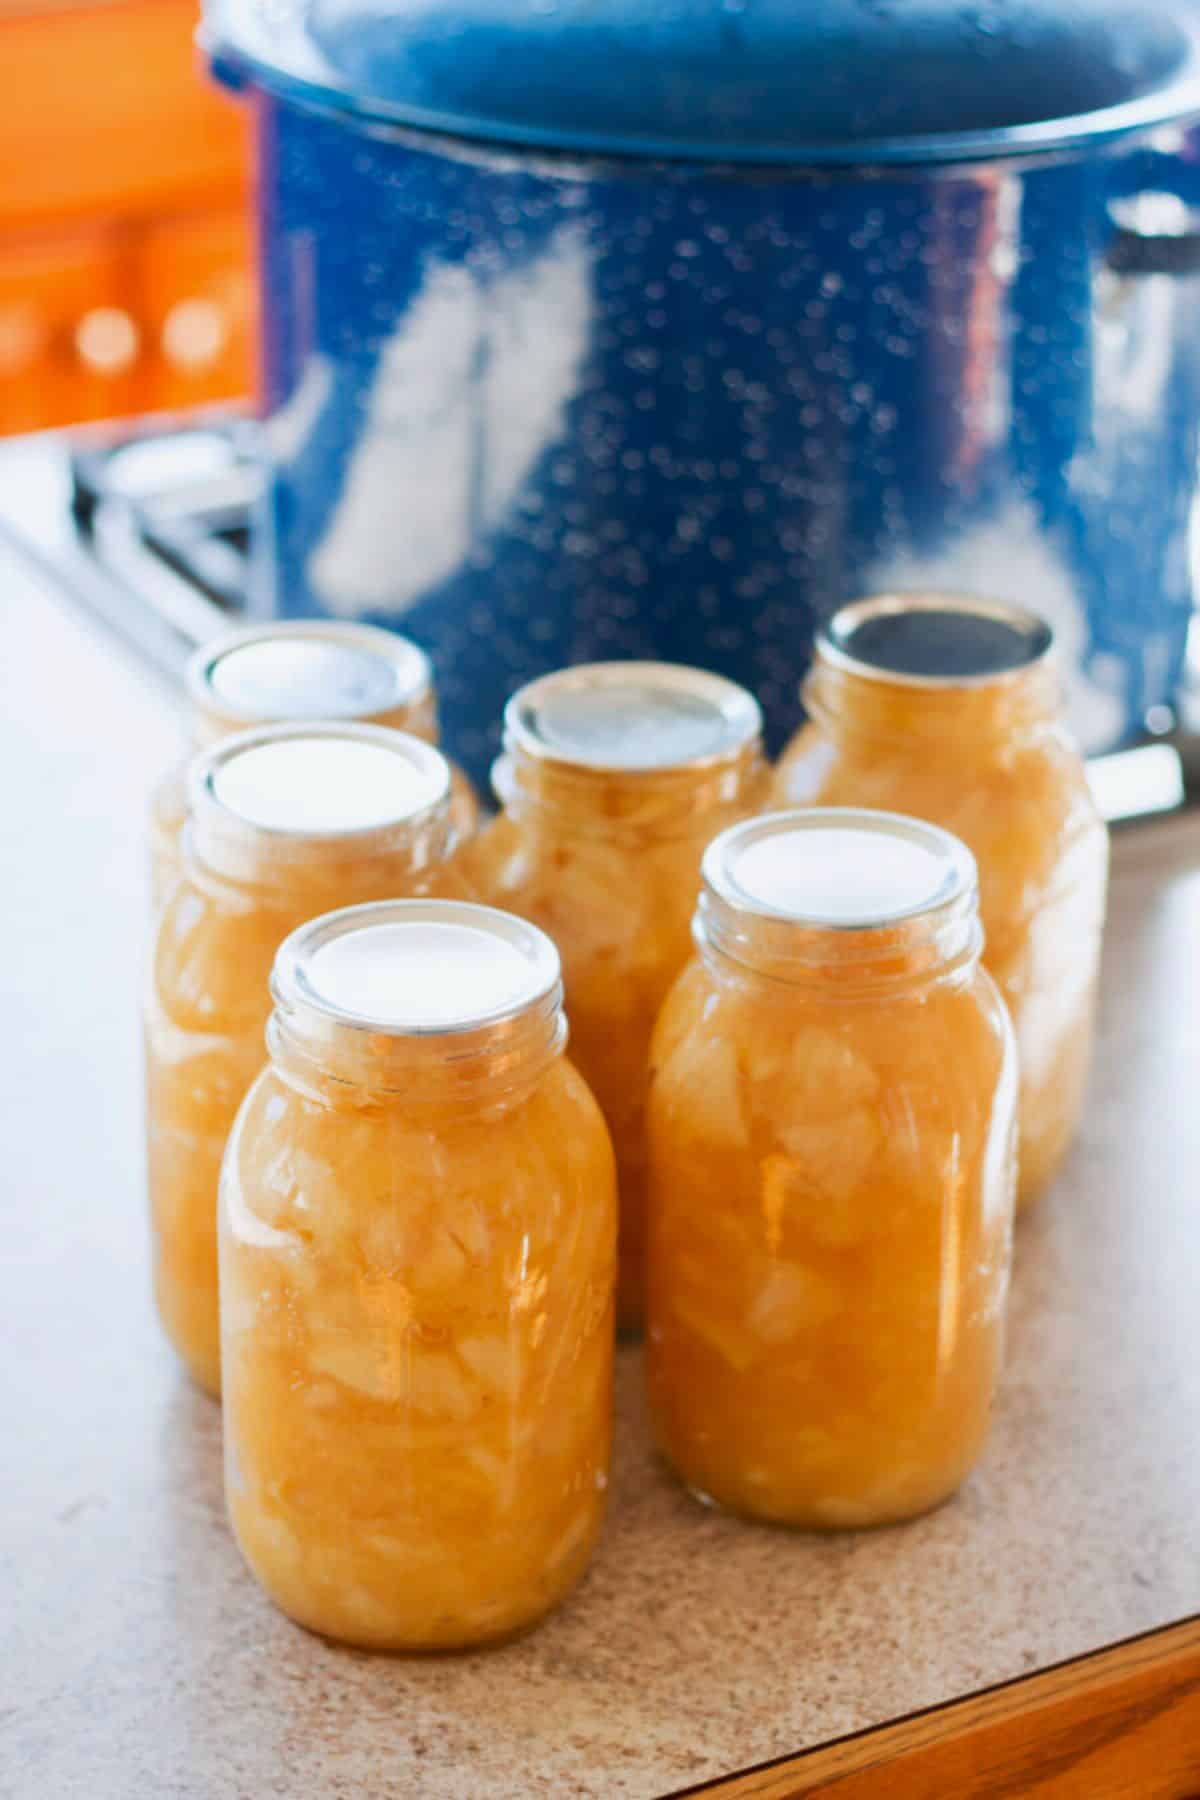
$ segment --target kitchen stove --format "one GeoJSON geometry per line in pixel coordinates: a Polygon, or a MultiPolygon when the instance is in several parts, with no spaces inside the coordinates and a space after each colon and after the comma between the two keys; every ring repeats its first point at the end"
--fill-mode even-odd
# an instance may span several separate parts
{"type": "MultiPolygon", "coordinates": [[[[0,556],[7,551],[32,560],[65,598],[141,656],[169,683],[178,684],[190,652],[205,639],[253,615],[251,568],[252,520],[262,481],[252,420],[225,411],[181,420],[159,419],[122,433],[39,436],[0,443],[0,556]]],[[[1132,823],[1200,805],[1200,633],[1193,630],[1192,678],[1182,718],[1150,719],[1145,744],[1119,754],[1096,758],[1089,764],[1100,807],[1113,823],[1132,823]]]]}

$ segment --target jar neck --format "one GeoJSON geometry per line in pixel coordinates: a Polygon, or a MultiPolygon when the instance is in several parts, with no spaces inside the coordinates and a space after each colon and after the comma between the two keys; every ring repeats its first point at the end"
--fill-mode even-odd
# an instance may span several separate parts
{"type": "Polygon", "coordinates": [[[448,796],[419,816],[372,830],[341,836],[312,837],[263,831],[215,808],[193,813],[184,833],[184,862],[190,874],[201,882],[215,882],[261,903],[285,906],[300,893],[310,915],[350,904],[356,900],[387,897],[401,888],[412,889],[450,859],[458,845],[448,796]]]}
{"type": "Polygon", "coordinates": [[[807,711],[831,742],[849,744],[856,741],[935,747],[957,740],[970,743],[974,751],[1001,753],[1019,743],[1035,742],[1057,728],[1061,707],[1060,683],[1054,661],[1047,657],[1027,667],[981,683],[919,682],[826,659],[819,653],[802,692],[807,711]]]}
{"type": "Polygon", "coordinates": [[[478,1116],[507,1110],[526,1098],[566,1048],[567,1030],[560,987],[511,1017],[468,1030],[440,1033],[395,1035],[349,1023],[274,990],[275,1008],[268,1026],[267,1042],[273,1065],[287,1083],[320,1104],[357,1108],[401,1099],[406,1114],[447,1112],[460,1119],[468,1111],[478,1116]]]}
{"type": "Polygon", "coordinates": [[[840,1001],[853,998],[897,997],[938,984],[964,983],[974,975],[984,945],[975,892],[964,893],[938,910],[876,927],[840,927],[809,924],[744,912],[707,888],[702,891],[693,927],[695,941],[706,964],[719,978],[752,977],[783,990],[802,989],[840,1001]]]}
{"type": "MultiPolygon", "coordinates": [[[[353,721],[402,731],[432,745],[436,745],[439,737],[436,704],[432,690],[427,688],[394,708],[353,721]]],[[[216,707],[200,704],[193,708],[190,721],[190,736],[193,749],[206,750],[234,735],[261,725],[262,721],[231,718],[216,707]]]]}
{"type": "Polygon", "coordinates": [[[704,817],[755,801],[766,767],[758,744],[753,743],[711,763],[647,770],[624,770],[554,762],[514,747],[501,758],[493,772],[493,783],[504,810],[517,819],[551,817],[557,832],[626,838],[684,836],[704,817]]]}

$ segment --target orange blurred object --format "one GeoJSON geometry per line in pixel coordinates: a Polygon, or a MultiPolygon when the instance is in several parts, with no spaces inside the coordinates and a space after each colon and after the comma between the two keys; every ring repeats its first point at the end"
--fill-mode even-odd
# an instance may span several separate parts
{"type": "Polygon", "coordinates": [[[205,78],[194,43],[198,12],[192,0],[114,0],[82,6],[34,0],[17,10],[0,12],[0,58],[5,71],[6,104],[0,115],[0,434],[241,398],[250,387],[253,300],[246,140],[241,117],[205,78]]]}

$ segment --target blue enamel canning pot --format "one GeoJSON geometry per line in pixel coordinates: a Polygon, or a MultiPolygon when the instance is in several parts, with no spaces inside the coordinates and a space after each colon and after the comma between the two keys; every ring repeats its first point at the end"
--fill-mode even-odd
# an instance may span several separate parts
{"type": "Polygon", "coordinates": [[[364,619],[401,626],[434,657],[448,745],[480,776],[494,751],[502,702],[520,681],[567,662],[629,656],[698,662],[744,681],[762,700],[774,746],[794,727],[815,623],[850,597],[885,589],[962,588],[1035,606],[1058,628],[1076,726],[1089,749],[1112,748],[1168,717],[1180,694],[1194,596],[1200,355],[1200,13],[1193,0],[698,0],[217,0],[204,37],[216,73],[251,96],[257,138],[267,485],[256,602],[262,613],[364,619]]]}

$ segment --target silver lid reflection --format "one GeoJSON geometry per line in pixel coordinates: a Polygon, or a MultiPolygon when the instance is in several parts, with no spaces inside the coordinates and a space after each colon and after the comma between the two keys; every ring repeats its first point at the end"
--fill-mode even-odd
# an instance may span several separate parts
{"type": "Polygon", "coordinates": [[[851,604],[838,611],[819,634],[819,652],[825,661],[863,673],[919,685],[944,686],[982,685],[1009,678],[1043,661],[1053,649],[1053,630],[1042,618],[1020,607],[981,598],[937,593],[884,595],[851,604]]]}
{"type": "Polygon", "coordinates": [[[705,885],[715,897],[743,914],[811,926],[851,930],[874,930],[944,909],[974,895],[977,883],[975,859],[957,838],[935,826],[899,815],[855,809],[824,808],[771,814],[742,823],[721,834],[707,849],[702,867],[705,885]]]}
{"type": "Polygon", "coordinates": [[[250,831],[307,840],[371,833],[420,819],[448,801],[451,774],[443,757],[428,745],[397,730],[359,725],[319,724],[269,727],[230,738],[192,763],[189,794],[194,814],[201,823],[216,813],[250,831]]]}
{"type": "Polygon", "coordinates": [[[188,673],[193,698],[201,705],[214,705],[228,716],[256,723],[313,719],[363,719],[390,712],[419,698],[430,687],[429,661],[411,641],[372,627],[297,623],[253,628],[236,634],[201,652],[188,673]]]}
{"type": "Polygon", "coordinates": [[[505,747],[548,761],[600,770],[642,772],[699,766],[728,757],[756,741],[763,726],[758,702],[739,684],[700,670],[668,664],[631,662],[586,665],[554,673],[526,685],[510,700],[505,713],[505,747]]]}
{"type": "Polygon", "coordinates": [[[299,1002],[330,1020],[374,1033],[401,1037],[473,1032],[514,1019],[534,1007],[555,1012],[561,1004],[561,967],[556,947],[540,929],[503,911],[466,902],[410,900],[351,907],[310,922],[288,937],[277,955],[272,985],[277,1002],[299,1002]]]}

